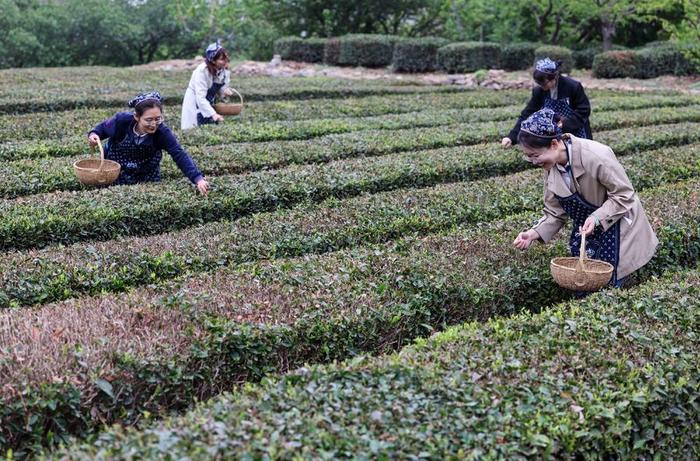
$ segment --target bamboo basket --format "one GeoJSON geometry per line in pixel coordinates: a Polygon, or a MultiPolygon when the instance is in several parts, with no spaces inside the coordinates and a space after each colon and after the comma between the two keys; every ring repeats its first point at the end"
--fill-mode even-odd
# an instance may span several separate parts
{"type": "Polygon", "coordinates": [[[585,249],[586,241],[586,236],[582,232],[580,252],[579,257],[561,257],[553,258],[550,263],[550,268],[552,276],[557,284],[563,288],[575,291],[584,291],[589,292],[596,291],[604,287],[611,279],[614,268],[612,264],[604,261],[587,258],[585,249]]]}
{"type": "MultiPolygon", "coordinates": [[[[79,160],[74,163],[74,171],[78,179],[82,184],[89,185],[108,185],[116,181],[119,176],[121,167],[119,163],[104,158],[104,150],[101,142],[98,140],[98,145],[100,153],[100,158],[91,158],[79,160]]],[[[95,147],[93,146],[90,151],[95,152],[95,147]]]]}
{"type": "Polygon", "coordinates": [[[242,112],[243,108],[243,98],[241,94],[235,89],[231,88],[238,97],[240,101],[239,103],[215,103],[213,106],[214,110],[220,115],[238,115],[242,112]]]}

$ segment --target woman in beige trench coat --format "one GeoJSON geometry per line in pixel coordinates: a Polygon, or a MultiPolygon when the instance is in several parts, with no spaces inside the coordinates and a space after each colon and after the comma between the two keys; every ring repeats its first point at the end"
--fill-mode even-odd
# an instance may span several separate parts
{"type": "Polygon", "coordinates": [[[641,203],[626,173],[610,148],[602,144],[561,132],[559,116],[549,109],[541,109],[523,122],[518,140],[527,160],[544,169],[544,216],[529,230],[520,233],[514,241],[515,247],[525,250],[535,241],[549,242],[564,224],[568,215],[574,222],[569,244],[572,255],[578,256],[582,231],[586,235],[586,252],[589,257],[610,262],[615,268],[611,284],[620,287],[623,279],[647,263],[652,257],[658,244],[658,240],[648,220],[641,203]]]}

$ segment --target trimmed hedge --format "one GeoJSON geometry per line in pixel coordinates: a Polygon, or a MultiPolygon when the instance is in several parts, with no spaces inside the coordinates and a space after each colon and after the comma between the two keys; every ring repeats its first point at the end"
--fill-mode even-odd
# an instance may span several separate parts
{"type": "MultiPolygon", "coordinates": [[[[24,78],[34,83],[4,88],[0,84],[0,113],[13,114],[85,108],[125,107],[127,101],[140,91],[157,87],[165,98],[166,106],[180,103],[191,72],[187,70],[181,71],[152,71],[98,67],[77,67],[56,69],[35,69],[32,75],[23,75],[24,70],[17,70],[8,81],[24,78]],[[110,91],[96,92],[91,88],[110,88],[110,91]],[[122,84],[115,85],[115,81],[122,84]]],[[[237,76],[236,87],[249,102],[258,101],[303,100],[313,98],[341,98],[383,94],[455,92],[464,90],[450,86],[439,87],[407,84],[383,79],[371,80],[353,80],[325,77],[309,77],[302,79],[286,79],[281,86],[278,77],[251,77],[237,76]]]]}
{"type": "Polygon", "coordinates": [[[596,55],[593,61],[592,70],[593,76],[597,78],[623,78],[633,76],[636,72],[636,68],[638,64],[637,55],[635,51],[608,51],[596,55]]]}
{"type": "Polygon", "coordinates": [[[653,78],[663,75],[689,75],[696,71],[693,64],[685,57],[681,48],[671,43],[661,44],[638,50],[605,52],[595,56],[593,64],[593,75],[600,78],[638,78],[642,79],[653,78]]]}
{"type": "Polygon", "coordinates": [[[423,38],[405,39],[397,42],[394,47],[392,62],[392,69],[396,72],[428,72],[437,69],[437,50],[448,43],[448,40],[436,37],[421,37],[423,38]]]}
{"type": "Polygon", "coordinates": [[[139,431],[113,428],[90,443],[66,447],[50,459],[75,460],[192,458],[213,457],[298,459],[307,458],[411,458],[459,459],[470,453],[485,459],[695,459],[700,455],[699,364],[700,344],[696,332],[700,322],[700,272],[690,271],[655,281],[630,291],[608,291],[551,308],[537,314],[524,313],[514,317],[458,326],[388,357],[356,358],[345,363],[306,368],[221,397],[181,417],[172,418],[139,431]]]}
{"type": "MultiPolygon", "coordinates": [[[[235,126],[249,126],[255,124],[284,121],[291,124],[304,120],[324,118],[365,117],[416,112],[472,108],[479,109],[495,108],[526,103],[528,95],[520,90],[507,90],[495,91],[480,89],[472,89],[454,93],[422,93],[407,95],[401,94],[347,98],[340,105],[336,99],[318,99],[306,104],[298,104],[288,101],[274,101],[254,102],[247,105],[245,117],[234,121],[235,126]]],[[[35,139],[45,142],[77,135],[82,139],[88,128],[115,114],[115,109],[76,110],[50,113],[46,112],[18,115],[0,115],[0,156],[12,148],[19,149],[23,140],[35,139]]],[[[623,95],[608,91],[591,91],[590,97],[596,111],[606,110],[636,109],[647,107],[685,106],[700,103],[700,97],[690,95],[676,96],[648,93],[641,95],[623,95]]],[[[179,114],[177,108],[166,108],[167,123],[174,129],[185,145],[192,131],[179,133],[179,114]]],[[[204,131],[224,129],[230,123],[226,123],[222,126],[213,126],[204,131]]]]}
{"type": "MultiPolygon", "coordinates": [[[[494,138],[494,133],[508,130],[507,122],[479,121],[480,117],[509,118],[510,109],[504,108],[485,112],[469,110],[463,111],[425,111],[419,115],[409,114],[398,116],[332,121],[297,125],[285,133],[288,137],[311,136],[322,130],[342,132],[357,129],[365,129],[370,126],[391,129],[407,126],[428,126],[423,129],[402,129],[393,131],[396,138],[386,139],[386,132],[379,130],[368,130],[345,134],[327,135],[316,140],[222,145],[218,147],[192,148],[191,152],[205,175],[238,174],[257,170],[279,168],[293,164],[322,163],[338,159],[362,156],[376,156],[409,150],[419,150],[447,146],[476,144],[494,138]],[[441,128],[430,128],[431,126],[469,120],[473,122],[452,125],[441,128]],[[231,157],[231,149],[236,151],[235,157],[231,157]]],[[[77,181],[72,171],[72,163],[85,155],[66,158],[43,158],[10,162],[5,166],[6,179],[0,186],[0,196],[11,197],[61,190],[86,190],[77,181]]],[[[600,112],[593,127],[596,132],[616,127],[652,125],[658,123],[693,121],[700,121],[700,107],[691,107],[659,108],[655,111],[600,112]]],[[[203,133],[204,138],[188,137],[187,143],[202,145],[220,143],[236,135],[229,128],[220,127],[203,133]]],[[[71,144],[52,146],[52,154],[70,153],[84,149],[85,142],[80,139],[71,144]]],[[[182,175],[171,160],[163,162],[162,174],[164,178],[180,179],[182,175]]],[[[678,142],[688,142],[694,139],[691,135],[673,135],[678,142]]],[[[264,137],[275,134],[271,127],[260,132],[264,137]]],[[[246,130],[239,126],[238,135],[246,135],[246,130]]],[[[280,138],[285,132],[283,124],[277,134],[280,138]]],[[[253,125],[253,133],[262,127],[253,125]]],[[[612,100],[609,107],[618,107],[612,100]]],[[[634,107],[638,101],[630,101],[634,107]]],[[[16,155],[22,151],[13,150],[16,155]]],[[[642,129],[645,134],[650,130],[642,129]]]]}
{"type": "Polygon", "coordinates": [[[573,52],[567,48],[558,46],[546,45],[548,46],[541,46],[535,50],[535,58],[533,61],[533,65],[538,60],[548,57],[554,61],[561,62],[560,68],[560,72],[567,74],[573,70],[574,62],[573,52]]]}
{"type": "Polygon", "coordinates": [[[489,42],[464,42],[450,44],[443,47],[438,50],[437,62],[439,68],[449,73],[456,73],[473,72],[482,69],[491,69],[498,66],[500,59],[501,45],[489,42]]]}
{"type": "Polygon", "coordinates": [[[675,75],[680,76],[693,74],[695,70],[694,66],[683,53],[682,48],[669,42],[669,43],[662,44],[637,50],[637,58],[639,62],[635,70],[634,77],[639,78],[653,78],[664,75],[675,75]]]}
{"type": "Polygon", "coordinates": [[[340,48],[340,39],[336,37],[326,39],[326,43],[324,47],[323,62],[328,65],[334,65],[334,66],[339,64],[340,48]]]}
{"type": "MultiPolygon", "coordinates": [[[[226,388],[243,379],[258,379],[266,374],[311,361],[329,361],[366,351],[384,351],[400,347],[404,342],[434,329],[466,320],[511,314],[523,308],[538,309],[564,296],[551,281],[548,269],[549,258],[566,250],[563,240],[551,246],[539,246],[526,253],[511,249],[513,230],[522,228],[534,215],[516,217],[474,229],[460,229],[447,236],[405,241],[386,248],[371,248],[317,258],[257,264],[175,287],[155,298],[142,293],[131,300],[145,318],[151,318],[147,309],[168,305],[170,312],[191,314],[192,334],[197,339],[189,351],[174,358],[122,358],[112,350],[109,366],[111,394],[133,403],[133,395],[148,397],[148,405],[182,406],[189,399],[206,397],[213,389],[226,388]],[[244,325],[246,312],[266,318],[265,325],[244,325]],[[205,294],[213,292],[228,303],[218,308],[205,294]],[[274,296],[250,297],[262,288],[274,296]]],[[[658,232],[662,243],[656,259],[648,266],[647,274],[696,263],[700,253],[698,185],[695,181],[643,193],[653,221],[666,223],[658,232]],[[683,210],[670,204],[685,202],[683,210]]],[[[109,395],[89,393],[95,397],[89,402],[105,420],[117,414],[127,423],[129,417],[109,395]]],[[[11,434],[32,439],[39,436],[26,430],[45,430],[45,424],[32,427],[10,424],[2,426],[11,434]]],[[[5,410],[24,417],[35,402],[12,402],[5,410]]],[[[87,316],[90,307],[116,303],[112,299],[73,302],[87,316]]],[[[64,413],[75,430],[89,430],[89,419],[75,420],[73,415],[64,413]]],[[[48,385],[49,389],[71,389],[73,385],[48,385]]],[[[38,408],[36,416],[46,413],[38,408]]],[[[91,376],[101,376],[98,369],[91,376]]]]}
{"type": "Polygon", "coordinates": [[[392,60],[394,45],[400,40],[396,36],[372,34],[349,34],[339,38],[339,45],[338,64],[348,66],[383,67],[390,65],[392,60]]]}
{"type": "MultiPolygon", "coordinates": [[[[0,277],[0,307],[14,307],[60,300],[86,293],[95,294],[104,290],[119,291],[138,285],[171,278],[196,270],[205,270],[252,260],[293,256],[330,251],[363,243],[380,242],[411,232],[434,232],[462,222],[491,220],[502,214],[539,207],[540,187],[535,179],[539,174],[530,174],[533,179],[522,184],[522,176],[490,179],[429,189],[384,193],[376,196],[347,199],[340,204],[330,203],[336,211],[330,212],[321,205],[301,210],[285,210],[232,222],[214,223],[163,236],[79,245],[67,248],[48,248],[38,252],[12,254],[0,260],[1,266],[8,268],[0,277]],[[320,230],[311,232],[304,227],[304,222],[316,222],[320,230]],[[448,202],[453,209],[451,213],[435,212],[448,202]],[[482,201],[484,195],[492,198],[488,207],[482,201]],[[511,182],[514,186],[506,188],[497,185],[511,182]],[[429,218],[417,219],[424,211],[429,218]],[[198,242],[193,248],[185,242],[198,242]],[[502,190],[509,190],[504,198],[502,190]]],[[[526,167],[517,154],[503,152],[498,146],[480,146],[471,148],[451,149],[421,153],[427,164],[438,165],[443,181],[454,179],[474,179],[484,175],[513,172],[526,167]]],[[[674,158],[659,160],[654,171],[648,168],[655,157],[665,157],[667,150],[642,153],[623,160],[634,183],[640,189],[652,186],[647,180],[653,176],[656,183],[698,175],[693,163],[698,153],[698,144],[675,149],[674,158]]],[[[635,147],[618,148],[613,144],[618,156],[634,152],[635,147]]]]}
{"type": "Polygon", "coordinates": [[[326,39],[318,38],[312,38],[304,39],[299,37],[291,36],[278,39],[274,42],[274,53],[280,55],[282,59],[286,60],[313,63],[319,62],[323,61],[326,39]]]}
{"type": "MultiPolygon", "coordinates": [[[[104,239],[130,235],[148,235],[175,230],[199,223],[243,216],[251,213],[285,207],[308,200],[319,201],[331,197],[345,197],[415,185],[428,185],[446,180],[430,172],[427,177],[415,176],[415,163],[400,167],[389,165],[396,157],[381,157],[350,160],[320,165],[293,166],[281,171],[258,172],[240,176],[222,176],[217,179],[208,198],[197,197],[188,187],[185,180],[132,186],[116,186],[100,190],[32,196],[20,201],[0,203],[0,245],[3,250],[37,248],[51,244],[68,243],[89,239],[104,239]]],[[[377,137],[375,154],[394,152],[418,147],[425,148],[476,143],[480,140],[492,138],[507,127],[487,122],[480,127],[482,131],[465,132],[461,125],[413,131],[413,137],[394,136],[388,139],[382,130],[374,133],[377,137]]],[[[328,144],[320,144],[318,154],[324,157],[350,155],[347,149],[341,148],[334,154],[328,144]]],[[[360,145],[351,137],[347,137],[356,155],[369,150],[367,145],[360,145]]],[[[692,139],[696,132],[672,134],[677,139],[692,139]]],[[[611,123],[629,123],[633,120],[611,117],[611,123]]],[[[659,113],[647,111],[651,123],[659,113]]],[[[419,157],[420,151],[403,157],[405,159],[419,157]]],[[[367,132],[363,132],[360,139],[368,139],[367,132]]],[[[283,155],[288,156],[290,152],[283,150],[283,155]]],[[[222,161],[229,161],[224,154],[222,161]]],[[[270,161],[263,157],[266,164],[270,161]]]]}
{"type": "Polygon", "coordinates": [[[503,44],[500,55],[500,67],[505,70],[510,71],[531,69],[535,56],[535,51],[542,45],[535,43],[522,42],[518,43],[513,43],[503,44]]]}

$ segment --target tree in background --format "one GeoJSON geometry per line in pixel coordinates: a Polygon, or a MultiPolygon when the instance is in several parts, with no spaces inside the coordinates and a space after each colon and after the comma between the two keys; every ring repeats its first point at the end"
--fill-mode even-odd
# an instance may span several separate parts
{"type": "Polygon", "coordinates": [[[698,66],[700,66],[700,0],[650,0],[645,2],[642,8],[649,16],[660,19],[663,29],[668,32],[671,38],[681,44],[690,59],[698,66]],[[669,14],[670,11],[675,14],[669,14]]]}

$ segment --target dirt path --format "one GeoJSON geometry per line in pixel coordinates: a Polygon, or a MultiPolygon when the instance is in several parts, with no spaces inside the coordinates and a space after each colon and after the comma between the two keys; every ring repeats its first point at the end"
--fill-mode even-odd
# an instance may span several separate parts
{"type": "MultiPolygon", "coordinates": [[[[374,69],[358,67],[339,67],[280,60],[274,59],[270,62],[245,61],[234,63],[231,70],[233,75],[285,77],[300,77],[323,76],[341,78],[375,80],[379,79],[410,83],[436,85],[461,85],[467,87],[479,87],[495,89],[518,88],[531,88],[532,82],[529,71],[506,72],[501,70],[494,70],[465,74],[425,73],[421,74],[404,74],[391,72],[388,68],[374,69]]],[[[633,91],[647,91],[670,90],[700,95],[700,76],[681,77],[665,76],[652,79],[601,79],[593,78],[589,70],[575,70],[572,76],[583,83],[584,87],[594,89],[615,89],[633,91]]],[[[153,62],[139,67],[143,68],[163,70],[178,70],[193,69],[202,61],[202,57],[190,60],[174,60],[153,62]]]]}

